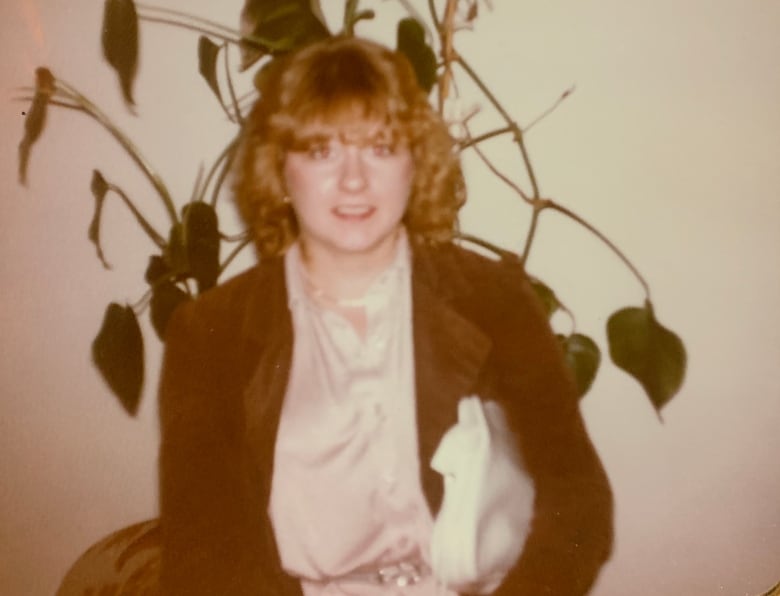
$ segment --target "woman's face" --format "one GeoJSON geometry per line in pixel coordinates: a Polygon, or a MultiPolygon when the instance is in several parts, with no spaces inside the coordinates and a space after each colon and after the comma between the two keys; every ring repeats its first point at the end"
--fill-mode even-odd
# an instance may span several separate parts
{"type": "Polygon", "coordinates": [[[409,199],[414,169],[410,151],[406,143],[394,143],[390,134],[379,125],[370,125],[356,137],[361,141],[342,140],[338,134],[310,144],[307,149],[287,152],[283,170],[287,191],[299,225],[299,238],[309,256],[326,255],[331,258],[380,255],[394,244],[409,199]]]}

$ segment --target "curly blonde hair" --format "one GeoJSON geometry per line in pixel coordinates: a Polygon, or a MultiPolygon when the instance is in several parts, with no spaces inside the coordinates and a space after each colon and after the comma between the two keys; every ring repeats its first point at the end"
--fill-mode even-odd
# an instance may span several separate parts
{"type": "Polygon", "coordinates": [[[286,197],[283,169],[286,152],[299,149],[313,138],[359,130],[363,124],[380,122],[397,140],[408,144],[415,166],[410,196],[403,222],[412,239],[436,242],[450,241],[456,231],[458,211],[465,201],[465,186],[454,142],[438,113],[432,108],[418,83],[412,67],[403,55],[368,40],[351,37],[333,37],[304,47],[296,52],[274,59],[257,75],[256,82],[260,95],[245,122],[234,171],[234,191],[243,218],[251,228],[260,257],[282,255],[299,234],[296,217],[286,197]]]}

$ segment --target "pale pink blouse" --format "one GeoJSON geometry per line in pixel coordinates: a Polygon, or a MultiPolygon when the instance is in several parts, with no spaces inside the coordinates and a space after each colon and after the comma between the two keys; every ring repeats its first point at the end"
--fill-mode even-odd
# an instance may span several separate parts
{"type": "Polygon", "coordinates": [[[432,518],[421,488],[416,426],[411,306],[411,271],[408,241],[403,235],[393,264],[374,281],[364,299],[368,326],[362,339],[348,321],[313,298],[307,287],[299,247],[293,244],[285,256],[285,273],[295,339],[290,377],[281,416],[276,446],[269,513],[284,570],[299,579],[305,596],[387,596],[401,594],[424,596],[454,595],[436,583],[428,572],[419,583],[404,587],[392,582],[379,585],[365,577],[395,563],[411,561],[427,567],[432,518]]]}

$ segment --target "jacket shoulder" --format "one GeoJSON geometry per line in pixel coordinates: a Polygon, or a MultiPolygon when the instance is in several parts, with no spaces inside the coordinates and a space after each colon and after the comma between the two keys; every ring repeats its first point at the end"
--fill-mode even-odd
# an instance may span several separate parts
{"type": "Polygon", "coordinates": [[[216,329],[228,326],[230,321],[241,322],[251,305],[252,300],[259,298],[283,281],[283,265],[281,259],[267,259],[208,290],[194,299],[186,301],[176,309],[166,330],[166,339],[173,329],[185,327],[190,329],[205,328],[214,333],[216,329]]]}
{"type": "Polygon", "coordinates": [[[439,275],[445,283],[451,284],[463,291],[466,295],[475,293],[483,300],[500,303],[504,302],[515,304],[529,302],[533,303],[536,299],[520,258],[516,254],[506,251],[500,256],[486,256],[471,249],[454,243],[438,246],[436,259],[439,275]]]}
{"type": "Polygon", "coordinates": [[[465,246],[452,243],[448,245],[448,250],[452,255],[453,260],[467,272],[480,273],[486,276],[499,278],[510,277],[525,277],[524,268],[519,256],[509,251],[503,251],[501,255],[495,255],[487,256],[465,246]]]}

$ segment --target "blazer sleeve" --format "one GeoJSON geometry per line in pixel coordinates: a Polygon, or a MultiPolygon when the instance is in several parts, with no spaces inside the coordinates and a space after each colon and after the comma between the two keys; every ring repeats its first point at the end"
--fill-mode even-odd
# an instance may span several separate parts
{"type": "Polygon", "coordinates": [[[493,362],[499,389],[498,393],[516,436],[524,462],[535,483],[535,515],[521,558],[496,592],[498,596],[544,595],[575,596],[587,593],[594,583],[602,566],[609,557],[613,539],[613,502],[607,476],[584,426],[571,374],[563,358],[563,354],[538,300],[519,263],[506,269],[494,315],[495,322],[493,362]]]}
{"type": "Polygon", "coordinates": [[[240,440],[242,435],[240,418],[230,406],[232,385],[225,382],[226,369],[225,362],[230,353],[196,303],[189,303],[177,309],[168,326],[159,391],[161,442],[159,460],[161,538],[162,542],[161,585],[165,596],[229,594],[234,595],[255,593],[248,586],[259,585],[258,564],[252,557],[259,550],[251,541],[252,532],[259,536],[261,531],[247,513],[243,496],[243,461],[240,440]]]}

